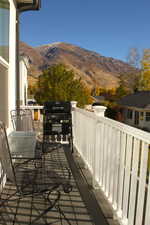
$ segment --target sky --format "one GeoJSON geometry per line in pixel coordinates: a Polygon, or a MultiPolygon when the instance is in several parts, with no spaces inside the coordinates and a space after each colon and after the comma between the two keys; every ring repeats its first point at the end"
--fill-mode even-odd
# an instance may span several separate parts
{"type": "Polygon", "coordinates": [[[72,44],[97,52],[104,56],[111,57],[126,61],[130,48],[137,48],[141,54],[144,48],[150,48],[150,0],[77,0],[41,0],[41,7],[40,11],[33,11],[23,12],[20,17],[20,39],[28,44],[32,46],[37,46],[57,42],[66,42],[72,44]]]}

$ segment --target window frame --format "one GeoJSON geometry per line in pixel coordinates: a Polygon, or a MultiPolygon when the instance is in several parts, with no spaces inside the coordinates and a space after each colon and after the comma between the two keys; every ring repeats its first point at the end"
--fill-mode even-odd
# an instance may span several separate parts
{"type": "Polygon", "coordinates": [[[145,117],[145,121],[148,121],[146,122],[150,121],[150,112],[146,112],[145,117]],[[149,114],[149,116],[146,115],[149,114]]]}
{"type": "Polygon", "coordinates": [[[129,119],[133,119],[133,110],[129,109],[127,111],[127,118],[129,119]]]}

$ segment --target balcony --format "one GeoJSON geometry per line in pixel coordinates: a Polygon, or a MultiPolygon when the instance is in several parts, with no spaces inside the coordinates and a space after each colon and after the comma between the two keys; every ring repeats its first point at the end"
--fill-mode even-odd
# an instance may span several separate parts
{"type": "MultiPolygon", "coordinates": [[[[71,170],[71,181],[74,189],[68,194],[61,194],[61,198],[59,202],[59,206],[67,219],[66,221],[56,208],[50,211],[45,217],[45,221],[41,220],[37,224],[79,224],[92,224],[101,225],[111,224],[134,225],[149,225],[150,217],[150,181],[149,177],[150,161],[149,149],[150,141],[150,134],[143,131],[104,117],[102,113],[89,112],[75,107],[72,113],[73,125],[74,147],[73,155],[69,150],[68,144],[62,140],[62,145],[56,143],[55,150],[50,152],[46,157],[47,163],[51,162],[47,159],[53,156],[56,161],[60,161],[69,166],[71,170]]],[[[36,216],[37,212],[41,207],[45,207],[45,203],[42,198],[36,199],[32,198],[26,199],[16,202],[11,199],[6,206],[2,209],[1,220],[4,222],[0,224],[30,224],[30,221],[36,216]]],[[[37,128],[37,133],[42,132],[41,125],[42,118],[39,113],[41,109],[36,108],[33,114],[36,120],[35,124],[37,128]]],[[[9,193],[13,191],[13,187],[7,182],[2,191],[2,199],[9,193]]],[[[46,147],[51,148],[51,145],[46,147]]]]}

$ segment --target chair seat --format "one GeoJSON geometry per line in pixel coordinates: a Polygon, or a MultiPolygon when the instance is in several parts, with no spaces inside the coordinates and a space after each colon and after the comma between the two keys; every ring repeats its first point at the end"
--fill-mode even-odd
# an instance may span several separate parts
{"type": "Polygon", "coordinates": [[[36,132],[32,131],[28,132],[22,131],[12,131],[8,136],[8,140],[10,148],[10,151],[13,156],[25,158],[33,158],[35,157],[36,141],[36,132]]]}

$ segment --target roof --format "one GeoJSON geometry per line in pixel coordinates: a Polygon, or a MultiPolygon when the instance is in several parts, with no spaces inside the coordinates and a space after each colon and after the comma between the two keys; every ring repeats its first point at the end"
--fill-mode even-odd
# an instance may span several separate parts
{"type": "Polygon", "coordinates": [[[150,91],[138,91],[134,93],[126,96],[119,100],[118,103],[119,105],[131,107],[142,108],[150,108],[150,91]]]}
{"type": "Polygon", "coordinates": [[[103,101],[105,100],[105,96],[101,96],[103,95],[99,96],[92,96],[94,99],[95,100],[98,102],[103,101]]]}

